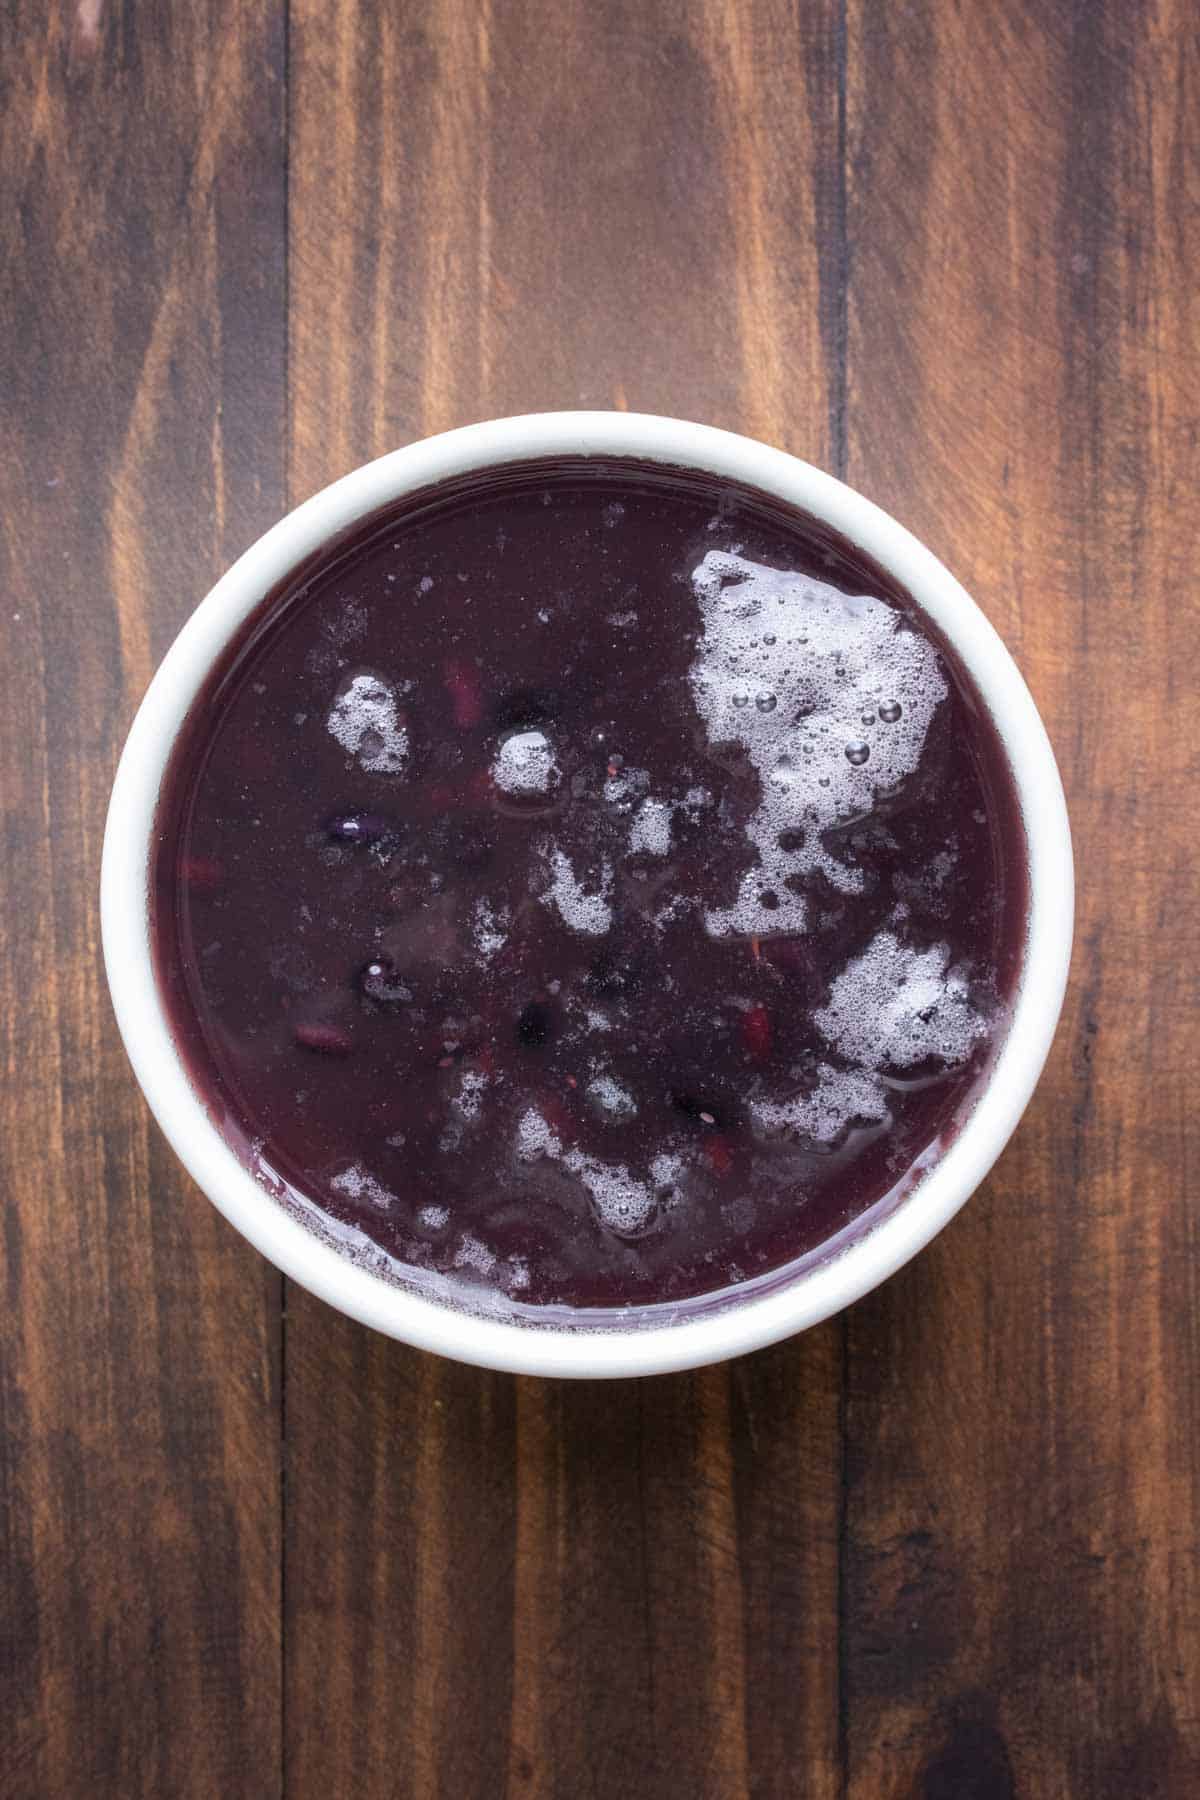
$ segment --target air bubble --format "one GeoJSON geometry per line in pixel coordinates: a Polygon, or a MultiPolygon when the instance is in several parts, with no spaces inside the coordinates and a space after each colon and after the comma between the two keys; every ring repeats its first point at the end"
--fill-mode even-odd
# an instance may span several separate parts
{"type": "Polygon", "coordinates": [[[774,711],[777,705],[777,697],[773,694],[768,692],[759,694],[756,698],[755,704],[758,711],[765,714],[774,711]]]}
{"type": "Polygon", "coordinates": [[[879,719],[886,723],[895,723],[902,717],[902,708],[900,702],[892,701],[880,706],[878,712],[879,719]]]}
{"type": "Polygon", "coordinates": [[[764,634],[762,641],[765,646],[774,646],[777,641],[776,634],[764,634]]]}
{"type": "Polygon", "coordinates": [[[855,740],[845,746],[845,754],[848,761],[855,766],[861,766],[868,761],[870,754],[870,748],[866,743],[860,740],[855,740]]]}
{"type": "Polygon", "coordinates": [[[742,709],[746,707],[749,703],[749,694],[736,694],[732,696],[732,703],[735,708],[742,709]]]}

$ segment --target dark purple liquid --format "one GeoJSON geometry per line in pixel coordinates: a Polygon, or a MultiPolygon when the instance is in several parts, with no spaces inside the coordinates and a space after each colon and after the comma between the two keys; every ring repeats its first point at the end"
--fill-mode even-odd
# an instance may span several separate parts
{"type": "Polygon", "coordinates": [[[971,1100],[1018,969],[1025,903],[1023,838],[1003,752],[962,674],[909,600],[848,546],[782,504],[707,476],[635,463],[565,460],[490,471],[401,502],[315,558],[263,604],[226,655],[188,719],[162,791],[153,899],[159,971],[178,1039],[215,1117],[269,1186],[315,1201],[335,1237],[355,1227],[418,1281],[448,1276],[467,1297],[504,1296],[519,1308],[670,1303],[734,1285],[804,1256],[874,1205],[953,1133],[971,1100]]]}

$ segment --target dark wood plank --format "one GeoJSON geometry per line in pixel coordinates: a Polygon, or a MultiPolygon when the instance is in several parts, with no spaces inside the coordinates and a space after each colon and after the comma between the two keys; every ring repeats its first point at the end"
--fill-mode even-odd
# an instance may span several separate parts
{"type": "Polygon", "coordinates": [[[280,9],[233,5],[154,10],[87,0],[75,7],[6,11],[0,46],[0,385],[5,420],[0,458],[0,767],[5,839],[0,941],[0,1159],[5,1309],[0,1325],[0,1791],[9,1796],[275,1794],[280,1770],[278,1282],[189,1185],[149,1122],[116,1038],[101,975],[95,897],[108,785],[130,714],[172,633],[218,572],[279,510],[283,489],[282,99],[280,9]]]}
{"type": "MultiPolygon", "coordinates": [[[[367,1337],[301,1294],[290,1295],[287,1334],[287,1691],[289,1792],[475,1796],[833,1795],[837,1790],[836,1618],[840,1327],[834,1326],[733,1370],[612,1388],[509,1381],[439,1364],[367,1337]]],[[[358,461],[432,429],[535,407],[598,405],[675,412],[757,432],[827,463],[835,458],[840,402],[837,8],[740,5],[534,3],[469,9],[445,0],[405,10],[302,0],[293,10],[290,118],[292,494],[297,499],[358,461]]]]}
{"type": "Polygon", "coordinates": [[[840,0],[683,3],[293,4],[289,410],[284,411],[284,8],[210,3],[174,15],[87,0],[30,26],[10,11],[0,44],[0,297],[4,892],[0,918],[0,1188],[6,1309],[0,1329],[0,1794],[266,1794],[281,1788],[278,1281],[194,1194],[147,1121],[108,1020],[93,900],[107,784],[130,712],[173,630],[216,572],[275,515],[292,499],[397,441],[485,414],[579,403],[680,412],[747,429],[839,469],[909,521],[972,585],[1022,659],[1064,758],[1083,875],[1075,983],[1049,1078],[997,1175],[942,1241],[847,1321],[722,1371],[612,1388],[510,1381],[418,1357],[293,1294],[287,1330],[286,1783],[292,1794],[671,1795],[1188,1796],[1200,1787],[1196,1228],[1186,1203],[1197,1138],[1189,1084],[1199,945],[1187,808],[1198,760],[1188,721],[1198,673],[1189,602],[1196,548],[1196,22],[1184,4],[876,7],[840,0]],[[842,1329],[846,1330],[845,1553],[840,1572],[842,1329]],[[838,153],[842,67],[848,68],[846,171],[838,153]]]}
{"type": "Polygon", "coordinates": [[[1198,1546],[1200,1502],[1195,1216],[1187,1181],[1197,1157],[1193,1032],[1198,997],[1192,794],[1199,741],[1188,723],[1198,672],[1195,626],[1197,435],[1197,17],[1185,4],[967,7],[926,0],[890,10],[851,0],[849,33],[850,479],[899,513],[964,577],[1021,658],[1062,759],[1075,826],[1080,887],[1078,942],[1070,1001],[1046,1082],[997,1174],[933,1250],[850,1316],[848,1422],[849,1519],[844,1697],[851,1796],[1182,1796],[1200,1791],[1198,1546]]]}

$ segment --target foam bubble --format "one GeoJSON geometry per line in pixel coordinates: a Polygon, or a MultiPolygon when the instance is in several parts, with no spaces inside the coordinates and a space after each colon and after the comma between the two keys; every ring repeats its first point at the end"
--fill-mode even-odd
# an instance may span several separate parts
{"type": "Polygon", "coordinates": [[[511,917],[507,906],[494,907],[487,897],[483,895],[476,903],[473,915],[473,934],[476,945],[483,958],[488,959],[503,948],[508,939],[511,917]]]}
{"type": "Polygon", "coordinates": [[[479,1116],[483,1095],[488,1085],[488,1076],[481,1071],[468,1069],[463,1071],[458,1092],[454,1104],[465,1119],[473,1121],[479,1116]]]}
{"type": "Polygon", "coordinates": [[[633,767],[612,767],[603,785],[604,800],[619,810],[627,811],[639,802],[648,791],[651,779],[645,769],[633,767]]]}
{"type": "Polygon", "coordinates": [[[509,735],[499,746],[491,770],[495,784],[507,793],[524,796],[548,793],[561,782],[562,773],[550,741],[542,731],[526,730],[509,735]]]}
{"type": "Polygon", "coordinates": [[[714,936],[802,931],[807,913],[804,897],[788,887],[788,880],[821,872],[841,892],[859,891],[863,878],[824,849],[820,834],[839,822],[870,813],[877,795],[895,787],[918,767],[931,718],[947,691],[933,644],[905,627],[898,613],[876,598],[849,595],[810,577],[761,565],[729,552],[709,551],[692,574],[704,628],[688,678],[711,745],[738,746],[748,757],[761,781],[760,802],[746,829],[755,858],[732,905],[706,913],[706,927],[714,936]]]}
{"type": "Polygon", "coordinates": [[[418,1219],[421,1225],[430,1230],[439,1230],[445,1227],[449,1219],[449,1209],[443,1206],[431,1204],[421,1207],[418,1212],[418,1219]]]}
{"type": "Polygon", "coordinates": [[[563,1165],[578,1177],[590,1196],[601,1222],[617,1235],[631,1236],[639,1234],[651,1220],[657,1209],[655,1192],[622,1164],[609,1164],[573,1148],[563,1158],[563,1165]]]}
{"type": "Polygon", "coordinates": [[[490,1275],[496,1266],[496,1256],[479,1239],[470,1234],[464,1234],[458,1246],[454,1259],[454,1267],[462,1269],[472,1269],[484,1276],[490,1275]]]}
{"type": "Polygon", "coordinates": [[[656,856],[665,856],[669,853],[671,838],[672,808],[668,803],[654,799],[647,799],[642,802],[634,816],[630,830],[628,847],[631,854],[638,852],[656,856]]]}
{"type": "Polygon", "coordinates": [[[363,769],[372,773],[395,774],[402,772],[407,760],[409,749],[408,733],[398,714],[396,690],[376,674],[367,673],[354,676],[339,692],[327,717],[327,729],[347,753],[356,758],[363,769]]]}
{"type": "Polygon", "coordinates": [[[330,1180],[330,1187],[334,1191],[356,1201],[365,1200],[382,1210],[387,1210],[393,1203],[395,1196],[362,1165],[357,1163],[350,1165],[330,1180]]]}
{"type": "Polygon", "coordinates": [[[562,1142],[539,1111],[531,1106],[522,1116],[518,1125],[516,1150],[519,1160],[529,1162],[545,1157],[560,1161],[563,1168],[577,1177],[587,1193],[601,1222],[617,1235],[634,1236],[641,1233],[656,1213],[658,1201],[655,1189],[640,1179],[624,1164],[611,1164],[573,1147],[564,1152],[562,1142]]]}
{"type": "Polygon", "coordinates": [[[561,1142],[538,1109],[530,1107],[522,1116],[518,1124],[516,1150],[518,1158],[523,1161],[533,1161],[543,1156],[557,1157],[561,1152],[561,1142]]]}
{"type": "Polygon", "coordinates": [[[663,929],[688,913],[692,904],[685,895],[676,894],[652,915],[654,923],[659,929],[663,929]]]}
{"type": "Polygon", "coordinates": [[[364,1172],[359,1165],[352,1165],[331,1179],[330,1186],[336,1191],[344,1194],[353,1199],[360,1198],[363,1192],[366,1179],[364,1172]]]}
{"type": "Polygon", "coordinates": [[[675,1186],[683,1174],[685,1165],[682,1157],[673,1153],[660,1153],[653,1158],[650,1167],[651,1180],[658,1191],[669,1190],[675,1186]]]}
{"type": "Polygon", "coordinates": [[[587,935],[604,935],[610,929],[612,920],[611,893],[613,870],[607,859],[603,861],[599,889],[591,892],[585,890],[575,875],[569,858],[556,846],[551,853],[551,879],[541,896],[544,904],[554,904],[566,925],[587,935]]]}
{"type": "Polygon", "coordinates": [[[600,1118],[607,1123],[621,1123],[636,1116],[637,1106],[632,1094],[611,1075],[602,1073],[591,1080],[584,1091],[586,1097],[600,1118]]]}
{"type": "Polygon", "coordinates": [[[933,1056],[950,1066],[964,1062],[987,1029],[986,1021],[973,1006],[963,972],[951,968],[949,946],[938,943],[923,951],[904,946],[890,930],[877,935],[862,954],[848,963],[832,984],[828,1004],[813,1015],[827,1041],[848,1058],[873,1069],[910,1067],[933,1056]]]}
{"type": "Polygon", "coordinates": [[[752,1118],[759,1129],[768,1134],[804,1138],[822,1146],[833,1144],[852,1122],[887,1123],[889,1112],[885,1096],[878,1081],[858,1070],[840,1071],[827,1064],[818,1067],[816,1084],[810,1091],[791,1096],[784,1101],[752,1100],[750,1107],[752,1118]]]}

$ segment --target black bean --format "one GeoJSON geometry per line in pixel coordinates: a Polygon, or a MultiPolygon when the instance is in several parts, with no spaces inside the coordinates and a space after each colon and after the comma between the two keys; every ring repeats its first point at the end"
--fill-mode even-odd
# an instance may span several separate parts
{"type": "Polygon", "coordinates": [[[558,715],[561,706],[558,696],[546,689],[525,688],[511,690],[499,697],[492,707],[493,722],[500,729],[528,728],[551,723],[558,715]]]}
{"type": "Polygon", "coordinates": [[[549,1041],[554,1031],[554,1019],[548,1006],[534,1000],[524,1008],[517,1022],[517,1037],[519,1042],[528,1047],[542,1047],[549,1041]]]}

